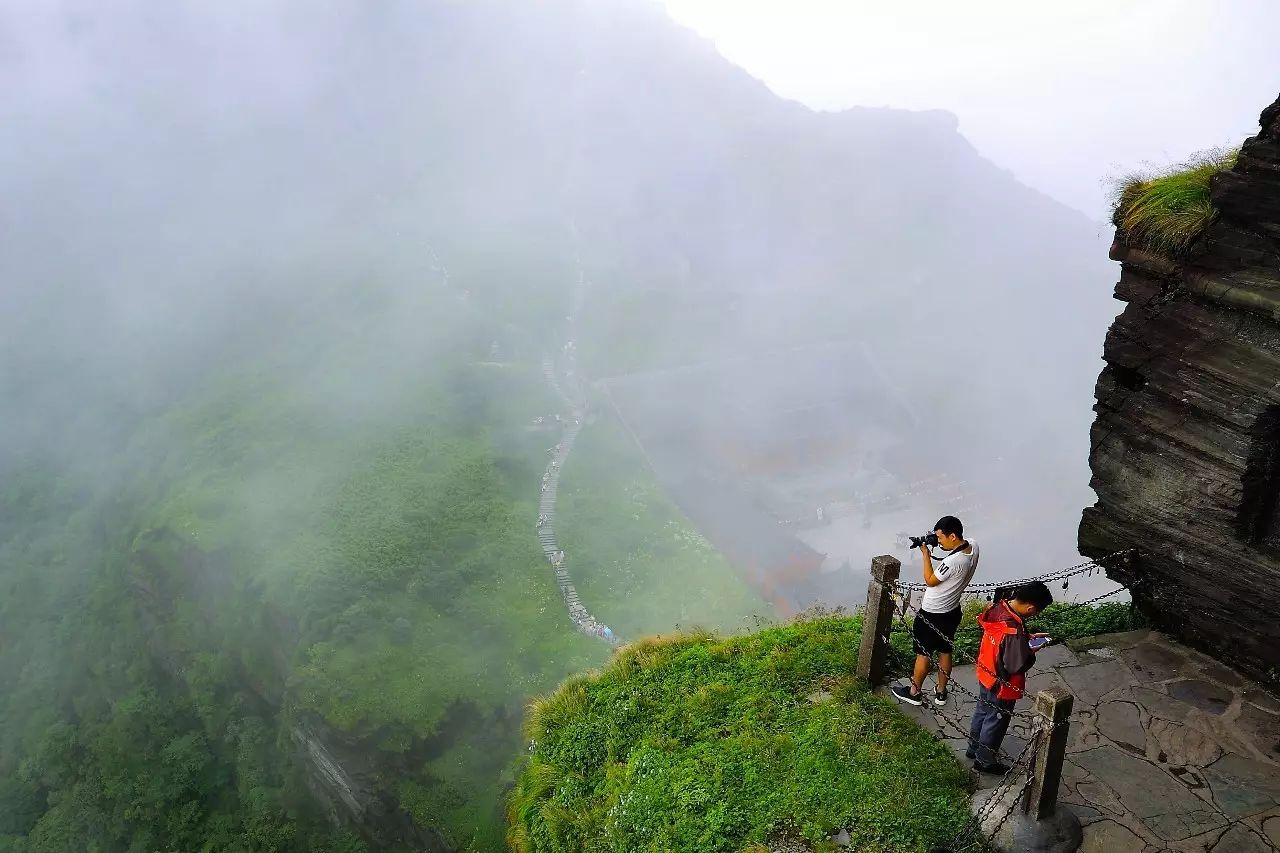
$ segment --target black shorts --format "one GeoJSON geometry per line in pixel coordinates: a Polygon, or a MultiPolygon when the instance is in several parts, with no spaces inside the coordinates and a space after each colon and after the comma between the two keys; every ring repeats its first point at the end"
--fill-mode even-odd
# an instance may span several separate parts
{"type": "Polygon", "coordinates": [[[961,609],[958,605],[955,609],[944,613],[919,612],[913,622],[912,630],[913,644],[916,654],[929,655],[943,653],[952,654],[954,637],[961,619],[961,609]]]}

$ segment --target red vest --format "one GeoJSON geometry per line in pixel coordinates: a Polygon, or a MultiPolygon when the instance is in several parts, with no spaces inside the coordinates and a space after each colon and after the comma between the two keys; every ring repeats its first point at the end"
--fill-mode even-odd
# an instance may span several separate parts
{"type": "MultiPolygon", "coordinates": [[[[1008,636],[1017,636],[1025,632],[1022,619],[1003,602],[999,602],[980,614],[977,621],[984,631],[977,659],[976,668],[979,682],[988,689],[994,688],[1000,680],[997,676],[997,661],[1003,641],[1008,636]]],[[[1003,700],[1016,700],[1023,697],[1026,679],[1025,673],[1007,675],[999,687],[997,698],[1003,700]]]]}

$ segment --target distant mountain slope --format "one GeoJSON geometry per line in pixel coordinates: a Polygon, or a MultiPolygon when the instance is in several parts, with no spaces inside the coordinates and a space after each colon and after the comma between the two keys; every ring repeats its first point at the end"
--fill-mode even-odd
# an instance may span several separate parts
{"type": "Polygon", "coordinates": [[[977,156],[948,114],[869,109],[822,115],[776,97],[647,0],[462,0],[189,5],[133,0],[108,10],[86,0],[66,0],[10,15],[0,45],[0,259],[0,684],[0,851],[156,847],[346,851],[426,837],[482,847],[496,842],[504,770],[517,752],[520,703],[603,654],[569,627],[532,537],[543,436],[525,428],[551,409],[535,365],[558,345],[580,266],[592,280],[581,315],[580,364],[594,378],[840,338],[861,342],[904,395],[950,397],[921,407],[920,454],[940,459],[957,422],[992,449],[1025,445],[1029,476],[1056,487],[1080,467],[1099,335],[1109,308],[1091,224],[977,156]],[[294,747],[304,729],[327,741],[363,790],[357,835],[329,833],[327,812],[307,795],[308,751],[294,747]],[[483,372],[495,348],[507,369],[483,372]]]}

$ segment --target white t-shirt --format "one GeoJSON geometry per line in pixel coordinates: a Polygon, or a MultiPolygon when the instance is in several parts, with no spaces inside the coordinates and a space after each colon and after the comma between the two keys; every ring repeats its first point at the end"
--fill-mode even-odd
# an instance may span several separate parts
{"type": "Polygon", "coordinates": [[[920,608],[931,613],[946,613],[959,606],[962,593],[971,580],[978,566],[979,552],[977,544],[970,540],[971,553],[966,554],[962,548],[942,559],[933,561],[934,573],[941,581],[938,585],[925,588],[920,608]]]}

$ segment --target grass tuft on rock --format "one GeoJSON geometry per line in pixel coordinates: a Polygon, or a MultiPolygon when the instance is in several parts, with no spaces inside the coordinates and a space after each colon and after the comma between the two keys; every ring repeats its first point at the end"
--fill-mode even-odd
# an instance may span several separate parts
{"type": "Polygon", "coordinates": [[[602,671],[565,682],[554,694],[532,703],[525,727],[531,746],[508,804],[508,842],[515,851],[738,851],[782,835],[806,838],[817,850],[828,847],[827,835],[843,826],[850,830],[853,849],[875,853],[922,850],[951,837],[968,819],[968,777],[948,749],[853,677],[861,631],[859,617],[825,616],[740,636],[722,637],[705,632],[666,635],[625,646],[602,671]]]}
{"type": "Polygon", "coordinates": [[[1180,164],[1160,172],[1130,175],[1119,183],[1113,195],[1113,221],[1127,245],[1168,257],[1176,258],[1184,255],[1197,238],[1213,223],[1217,212],[1210,200],[1209,189],[1211,176],[1234,167],[1239,149],[1205,151],[1180,164]]]}

